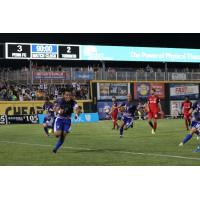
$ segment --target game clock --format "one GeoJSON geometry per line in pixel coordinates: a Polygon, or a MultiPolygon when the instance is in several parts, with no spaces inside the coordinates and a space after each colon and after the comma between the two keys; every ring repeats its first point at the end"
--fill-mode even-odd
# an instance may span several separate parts
{"type": "Polygon", "coordinates": [[[53,44],[32,44],[31,49],[31,55],[32,59],[56,59],[58,58],[57,54],[58,50],[57,51],[58,46],[53,44]]]}

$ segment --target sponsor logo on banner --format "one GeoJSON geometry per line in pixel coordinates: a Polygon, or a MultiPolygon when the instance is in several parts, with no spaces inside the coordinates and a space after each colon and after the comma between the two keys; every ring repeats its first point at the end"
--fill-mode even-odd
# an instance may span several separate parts
{"type": "Polygon", "coordinates": [[[75,79],[84,80],[92,80],[93,78],[93,72],[83,72],[79,71],[74,73],[75,77],[75,79]]]}
{"type": "Polygon", "coordinates": [[[197,99],[199,96],[199,85],[197,84],[170,84],[170,98],[173,99],[183,99],[186,97],[184,96],[188,96],[192,99],[197,99]]]}
{"type": "Polygon", "coordinates": [[[85,117],[86,121],[89,121],[87,122],[91,121],[91,115],[85,114],[85,117]]]}
{"type": "Polygon", "coordinates": [[[4,125],[7,124],[7,116],[5,115],[0,115],[0,125],[4,125]]]}
{"type": "MultiPolygon", "coordinates": [[[[98,113],[83,113],[79,115],[78,118],[77,117],[76,119],[74,114],[71,115],[71,119],[72,123],[80,123],[93,122],[97,122],[99,121],[99,117],[98,113]]],[[[42,124],[45,116],[47,115],[43,114],[40,114],[38,115],[39,121],[39,123],[42,124]]]]}
{"type": "Polygon", "coordinates": [[[137,99],[146,99],[149,95],[150,97],[150,91],[153,87],[156,91],[156,95],[158,95],[161,99],[165,98],[165,84],[163,83],[151,83],[145,82],[147,83],[142,83],[138,82],[140,83],[134,83],[134,98],[137,99]]]}
{"type": "Polygon", "coordinates": [[[154,88],[156,91],[156,95],[160,96],[159,97],[159,98],[164,99],[165,97],[165,84],[163,83],[151,83],[151,88],[154,88]]]}
{"type": "Polygon", "coordinates": [[[37,80],[38,79],[64,79],[69,80],[70,78],[70,73],[68,72],[33,72],[33,78],[37,80]]]}
{"type": "Polygon", "coordinates": [[[78,116],[79,120],[77,122],[73,113],[71,118],[72,119],[72,123],[76,123],[81,122],[81,123],[90,122],[97,122],[99,121],[99,117],[98,113],[83,113],[78,116]]]}
{"type": "MultiPolygon", "coordinates": [[[[41,114],[43,113],[43,109],[42,109],[44,102],[45,101],[29,101],[25,102],[15,101],[11,102],[5,101],[1,101],[0,106],[0,115],[30,115],[41,114]]],[[[78,102],[78,106],[79,104],[83,109],[83,103],[78,102]]]]}
{"type": "Polygon", "coordinates": [[[125,99],[127,98],[127,94],[130,93],[130,84],[128,83],[97,83],[97,99],[100,100],[111,100],[112,98],[112,96],[116,96],[117,99],[125,99]]]}
{"type": "Polygon", "coordinates": [[[135,83],[134,86],[134,95],[135,99],[146,99],[150,94],[150,83],[135,83]]]}
{"type": "Polygon", "coordinates": [[[172,73],[172,80],[186,80],[186,74],[184,73],[172,73]]]}
{"type": "Polygon", "coordinates": [[[37,124],[38,122],[38,116],[36,115],[1,115],[0,118],[0,123],[1,125],[10,124],[37,124]]]}

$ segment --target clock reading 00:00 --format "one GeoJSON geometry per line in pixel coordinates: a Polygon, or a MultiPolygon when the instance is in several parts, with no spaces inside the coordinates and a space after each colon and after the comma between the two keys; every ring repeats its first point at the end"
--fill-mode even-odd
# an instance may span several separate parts
{"type": "Polygon", "coordinates": [[[53,52],[53,46],[51,45],[37,45],[36,48],[37,52],[53,52]]]}

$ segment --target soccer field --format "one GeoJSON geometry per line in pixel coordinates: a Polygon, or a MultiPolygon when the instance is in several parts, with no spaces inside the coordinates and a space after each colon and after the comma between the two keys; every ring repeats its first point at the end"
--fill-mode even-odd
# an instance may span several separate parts
{"type": "Polygon", "coordinates": [[[190,165],[200,165],[200,153],[193,153],[192,150],[194,150],[200,142],[194,137],[184,147],[177,147],[187,132],[186,132],[183,120],[159,120],[158,125],[158,129],[156,135],[152,135],[149,127],[146,121],[136,121],[133,128],[126,131],[123,139],[119,139],[119,131],[115,130],[111,130],[112,126],[111,121],[100,121],[99,123],[77,124],[73,124],[71,133],[57,154],[53,154],[52,150],[57,140],[54,136],[48,138],[44,135],[42,127],[39,125],[9,125],[0,127],[0,165],[23,166],[31,165],[42,166],[69,166],[73,165],[78,166],[147,166],[190,165]]]}

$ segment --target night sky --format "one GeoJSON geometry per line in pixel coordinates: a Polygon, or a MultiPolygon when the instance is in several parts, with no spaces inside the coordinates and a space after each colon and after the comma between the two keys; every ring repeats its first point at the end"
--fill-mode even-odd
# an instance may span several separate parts
{"type": "Polygon", "coordinates": [[[137,46],[152,47],[169,47],[192,48],[200,48],[200,34],[157,34],[153,33],[129,34],[109,33],[111,34],[93,34],[79,33],[81,34],[74,33],[66,34],[68,33],[62,34],[46,34],[48,33],[40,34],[16,34],[0,34],[0,43],[9,42],[24,42],[53,43],[86,44],[115,45],[137,46]]]}

